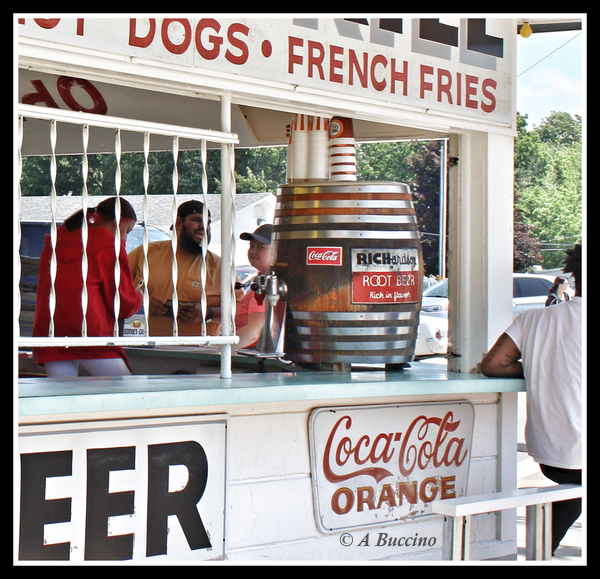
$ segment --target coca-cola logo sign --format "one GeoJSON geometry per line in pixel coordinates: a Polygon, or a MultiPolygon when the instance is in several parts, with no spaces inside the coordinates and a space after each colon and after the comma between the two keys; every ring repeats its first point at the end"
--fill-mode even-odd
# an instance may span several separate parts
{"type": "Polygon", "coordinates": [[[321,531],[326,532],[409,520],[430,514],[430,503],[435,500],[455,498],[466,494],[473,424],[473,408],[470,402],[319,409],[314,411],[310,420],[311,454],[316,521],[321,531]]]}
{"type": "Polygon", "coordinates": [[[307,265],[342,266],[342,247],[307,247],[307,265]]]}

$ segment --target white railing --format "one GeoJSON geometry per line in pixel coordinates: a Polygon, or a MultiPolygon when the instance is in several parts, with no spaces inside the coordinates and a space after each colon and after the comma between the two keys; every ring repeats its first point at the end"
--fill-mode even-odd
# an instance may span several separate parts
{"type": "MultiPolygon", "coordinates": [[[[238,136],[228,131],[207,130],[50,108],[18,104],[17,201],[20,209],[20,178],[24,122],[28,118],[48,121],[50,136],[50,165],[51,187],[49,199],[51,211],[51,235],[52,252],[51,263],[50,328],[49,337],[18,337],[18,347],[56,347],[109,345],[124,346],[189,345],[220,345],[222,349],[221,376],[231,377],[231,346],[240,340],[235,334],[235,304],[233,283],[235,279],[235,265],[232,260],[235,252],[234,230],[228,227],[235,219],[235,190],[233,145],[238,142],[238,136]],[[227,317],[223,326],[225,335],[213,336],[206,335],[206,323],[202,323],[202,334],[198,336],[179,336],[176,315],[174,317],[173,336],[119,337],[117,319],[115,323],[115,332],[113,337],[88,337],[85,319],[87,308],[87,292],[85,284],[81,304],[83,315],[82,335],[78,337],[54,337],[54,326],[56,261],[57,153],[57,123],[67,123],[82,126],[82,170],[83,174],[82,211],[86,211],[89,199],[87,188],[89,129],[93,127],[115,130],[115,153],[117,160],[115,180],[117,202],[115,211],[118,220],[120,215],[121,175],[121,132],[143,133],[144,167],[143,171],[144,195],[142,220],[144,224],[143,242],[144,252],[143,276],[148,280],[148,237],[146,227],[148,220],[148,206],[153,196],[148,196],[150,136],[155,135],[171,137],[174,161],[173,180],[173,226],[176,220],[178,182],[177,161],[180,139],[199,141],[203,168],[201,187],[204,204],[204,223],[208,221],[207,185],[208,181],[206,173],[207,142],[220,144],[222,157],[221,174],[224,190],[221,195],[221,213],[223,236],[228,236],[226,248],[233,248],[222,256],[223,272],[221,290],[222,317],[227,317]]],[[[88,235],[86,219],[82,228],[83,253],[82,270],[85,280],[88,264],[85,250],[88,235]]],[[[115,281],[118,289],[120,276],[118,255],[120,250],[119,227],[115,240],[116,263],[115,268],[115,281]]],[[[174,315],[177,309],[177,259],[173,260],[174,315]]],[[[207,308],[205,288],[203,283],[201,307],[204,320],[207,308]]],[[[148,290],[144,285],[144,311],[148,312],[149,299],[148,290]]],[[[119,294],[117,290],[115,297],[114,310],[119,312],[119,294]]],[[[175,255],[177,242],[173,227],[172,246],[175,255]]],[[[202,262],[201,280],[206,280],[206,269],[202,262]]],[[[230,100],[221,103],[223,109],[230,108],[230,100]]],[[[203,251],[206,251],[207,236],[203,237],[203,251]]],[[[223,119],[227,118],[231,111],[223,111],[223,119]]],[[[17,280],[21,276],[17,270],[17,280]]],[[[19,301],[17,311],[21,310],[19,301]]]]}
{"type": "Polygon", "coordinates": [[[445,515],[442,559],[447,560],[458,560],[465,561],[470,559],[470,528],[472,515],[487,513],[526,506],[526,560],[550,560],[552,555],[551,536],[552,503],[582,497],[582,489],[581,485],[563,484],[548,487],[523,488],[511,491],[436,501],[432,502],[432,512],[445,515]]]}

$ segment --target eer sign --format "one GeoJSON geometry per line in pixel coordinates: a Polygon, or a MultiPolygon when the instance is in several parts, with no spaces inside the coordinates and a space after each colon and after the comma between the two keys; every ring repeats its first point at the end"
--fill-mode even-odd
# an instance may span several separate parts
{"type": "Polygon", "coordinates": [[[145,419],[21,427],[19,432],[20,472],[19,523],[19,560],[55,560],[76,562],[106,560],[140,560],[147,559],[173,561],[218,559],[223,557],[226,471],[226,437],[227,417],[219,415],[164,419],[145,419]]]}

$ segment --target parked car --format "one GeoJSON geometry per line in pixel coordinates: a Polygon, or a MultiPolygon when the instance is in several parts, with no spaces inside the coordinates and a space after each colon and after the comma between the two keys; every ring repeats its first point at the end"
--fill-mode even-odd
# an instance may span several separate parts
{"type": "MultiPolygon", "coordinates": [[[[544,307],[549,291],[552,287],[556,276],[552,275],[536,274],[513,274],[513,319],[522,312],[532,308],[544,307]]],[[[573,297],[575,292],[569,287],[566,291],[569,297],[573,297]]]]}
{"type": "MultiPolygon", "coordinates": [[[[415,358],[434,355],[446,354],[448,345],[448,310],[449,306],[448,293],[448,280],[444,279],[426,289],[423,293],[419,330],[415,352],[415,358]]],[[[548,293],[554,282],[555,275],[513,273],[513,319],[519,314],[527,309],[544,307],[548,293]]],[[[569,287],[566,292],[572,297],[575,292],[569,287]]]]}
{"type": "Polygon", "coordinates": [[[423,294],[421,312],[433,316],[447,318],[448,313],[448,283],[447,279],[444,279],[424,290],[423,294]]]}
{"type": "MultiPolygon", "coordinates": [[[[126,242],[126,250],[128,254],[134,249],[143,243],[143,225],[137,223],[129,234],[128,234],[126,242]]],[[[157,227],[148,225],[147,227],[149,244],[151,242],[171,239],[170,235],[157,227]]]]}
{"type": "Polygon", "coordinates": [[[448,317],[433,316],[421,312],[420,316],[417,340],[415,348],[415,359],[430,357],[437,355],[446,355],[448,347],[448,317]]]}
{"type": "MultiPolygon", "coordinates": [[[[544,307],[548,293],[554,282],[555,276],[551,275],[519,273],[513,273],[513,319],[524,310],[539,307],[544,307]]],[[[423,292],[422,312],[428,315],[442,317],[447,317],[449,304],[448,299],[448,280],[444,279],[423,292]]],[[[566,292],[572,297],[575,292],[569,287],[566,292]]]]}
{"type": "MultiPolygon", "coordinates": [[[[240,266],[236,266],[236,273],[239,279],[241,284],[244,284],[248,282],[257,275],[258,275],[259,271],[251,265],[242,265],[240,266]]],[[[249,285],[244,288],[245,291],[249,291],[249,285]]]]}

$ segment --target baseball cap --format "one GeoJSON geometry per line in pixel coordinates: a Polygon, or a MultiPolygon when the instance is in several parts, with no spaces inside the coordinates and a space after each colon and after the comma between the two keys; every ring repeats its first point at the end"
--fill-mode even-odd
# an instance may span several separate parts
{"type": "Polygon", "coordinates": [[[271,244],[271,240],[273,224],[264,224],[257,228],[253,233],[249,233],[245,232],[240,235],[240,239],[248,241],[254,239],[259,242],[265,244],[271,244]]]}
{"type": "MultiPolygon", "coordinates": [[[[177,214],[181,219],[185,219],[188,216],[194,214],[203,214],[204,203],[196,200],[190,200],[183,203],[178,207],[177,214]]],[[[207,214],[210,216],[210,209],[207,214]]]]}

